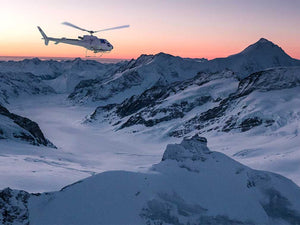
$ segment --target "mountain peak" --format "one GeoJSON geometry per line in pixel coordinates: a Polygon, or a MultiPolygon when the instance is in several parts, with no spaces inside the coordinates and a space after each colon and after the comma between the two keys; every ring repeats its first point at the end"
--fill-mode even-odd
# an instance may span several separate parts
{"type": "Polygon", "coordinates": [[[263,52],[264,53],[268,52],[273,55],[286,55],[286,54],[279,46],[268,40],[264,38],[262,38],[253,44],[249,46],[240,53],[245,54],[259,54],[263,52]]]}
{"type": "Polygon", "coordinates": [[[35,57],[31,59],[24,59],[23,62],[26,63],[32,62],[32,63],[37,65],[41,62],[43,62],[37,57],[35,57]]]}
{"type": "Polygon", "coordinates": [[[158,53],[154,56],[159,57],[175,57],[172,55],[167,53],[161,52],[158,53]]]}
{"type": "Polygon", "coordinates": [[[258,42],[255,43],[272,43],[272,42],[264,38],[260,38],[258,42]]]}
{"type": "Polygon", "coordinates": [[[168,160],[184,161],[189,159],[193,161],[195,161],[203,159],[203,155],[208,153],[209,155],[210,151],[207,146],[207,142],[206,138],[202,137],[201,137],[197,135],[197,134],[190,138],[184,138],[184,140],[179,144],[169,144],[166,149],[163,155],[162,161],[168,160]]]}
{"type": "Polygon", "coordinates": [[[73,61],[74,62],[82,62],[83,61],[80,57],[76,57],[73,61]]]}

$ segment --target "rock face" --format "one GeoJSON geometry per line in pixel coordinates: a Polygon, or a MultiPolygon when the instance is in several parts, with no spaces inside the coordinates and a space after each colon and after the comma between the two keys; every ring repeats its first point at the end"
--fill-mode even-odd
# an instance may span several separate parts
{"type": "Polygon", "coordinates": [[[50,141],[45,138],[37,123],[34,122],[27,118],[11,113],[4,107],[0,105],[0,139],[10,139],[20,141],[24,141],[34,145],[42,145],[55,148],[55,147],[50,141]]]}
{"type": "Polygon", "coordinates": [[[168,145],[161,162],[153,166],[149,172],[143,173],[116,171],[101,173],[68,186],[57,192],[30,195],[25,192],[6,189],[0,192],[0,201],[2,212],[2,220],[23,224],[84,224],[178,224],[182,225],[193,224],[214,224],[218,225],[231,224],[294,224],[299,224],[300,218],[300,188],[291,181],[279,175],[268,172],[253,170],[235,161],[221,153],[210,151],[207,147],[207,139],[197,136],[186,138],[179,144],[168,145]]]}

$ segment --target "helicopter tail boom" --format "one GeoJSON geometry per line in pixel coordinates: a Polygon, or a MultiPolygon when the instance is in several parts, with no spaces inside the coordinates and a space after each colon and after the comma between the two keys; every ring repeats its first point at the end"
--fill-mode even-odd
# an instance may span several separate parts
{"type": "Polygon", "coordinates": [[[45,45],[48,45],[49,41],[48,37],[47,36],[39,26],[38,25],[38,29],[43,37],[44,41],[45,41],[45,45]]]}

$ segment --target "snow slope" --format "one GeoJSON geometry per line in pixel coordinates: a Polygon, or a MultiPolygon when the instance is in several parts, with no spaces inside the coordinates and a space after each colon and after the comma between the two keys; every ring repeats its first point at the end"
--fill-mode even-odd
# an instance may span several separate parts
{"type": "Polygon", "coordinates": [[[105,172],[80,181],[68,186],[57,192],[30,195],[25,192],[6,189],[1,192],[3,197],[2,203],[7,210],[6,214],[2,213],[2,221],[8,218],[25,225],[28,221],[32,224],[217,224],[299,224],[300,218],[300,188],[291,181],[279,175],[268,172],[253,170],[233,160],[221,153],[210,151],[206,145],[206,139],[196,135],[189,139],[185,139],[179,144],[168,145],[161,162],[153,166],[149,172],[139,173],[120,171],[105,172]],[[16,210],[10,210],[13,204],[16,210]]]}

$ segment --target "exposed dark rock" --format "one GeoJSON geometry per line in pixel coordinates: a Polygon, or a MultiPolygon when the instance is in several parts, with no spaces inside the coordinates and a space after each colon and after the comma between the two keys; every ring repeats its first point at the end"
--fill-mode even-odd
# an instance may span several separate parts
{"type": "Polygon", "coordinates": [[[24,191],[18,191],[9,189],[11,188],[7,188],[0,191],[0,224],[8,225],[19,224],[25,225],[29,225],[29,215],[28,208],[27,204],[30,194],[24,191]]]}
{"type": "Polygon", "coordinates": [[[264,193],[268,196],[268,200],[267,202],[263,202],[262,205],[264,209],[269,217],[277,219],[281,219],[288,222],[293,225],[299,225],[300,223],[300,214],[294,210],[290,209],[291,205],[291,204],[288,200],[288,199],[281,195],[277,190],[273,189],[268,189],[264,191],[266,192],[264,193]]]}
{"type": "Polygon", "coordinates": [[[244,132],[249,130],[253,128],[254,127],[261,125],[263,123],[262,119],[258,118],[259,117],[255,117],[253,118],[249,118],[244,120],[240,125],[241,131],[244,132]]]}
{"type": "MultiPolygon", "coordinates": [[[[16,124],[22,128],[29,132],[29,133],[20,132],[19,134],[13,134],[15,138],[19,138],[20,139],[28,142],[34,145],[42,145],[50,147],[56,148],[50,141],[45,138],[37,123],[36,123],[25,117],[20,116],[9,112],[6,108],[0,105],[0,114],[9,118],[16,124]]],[[[4,133],[3,131],[2,134],[4,133]]]]}

